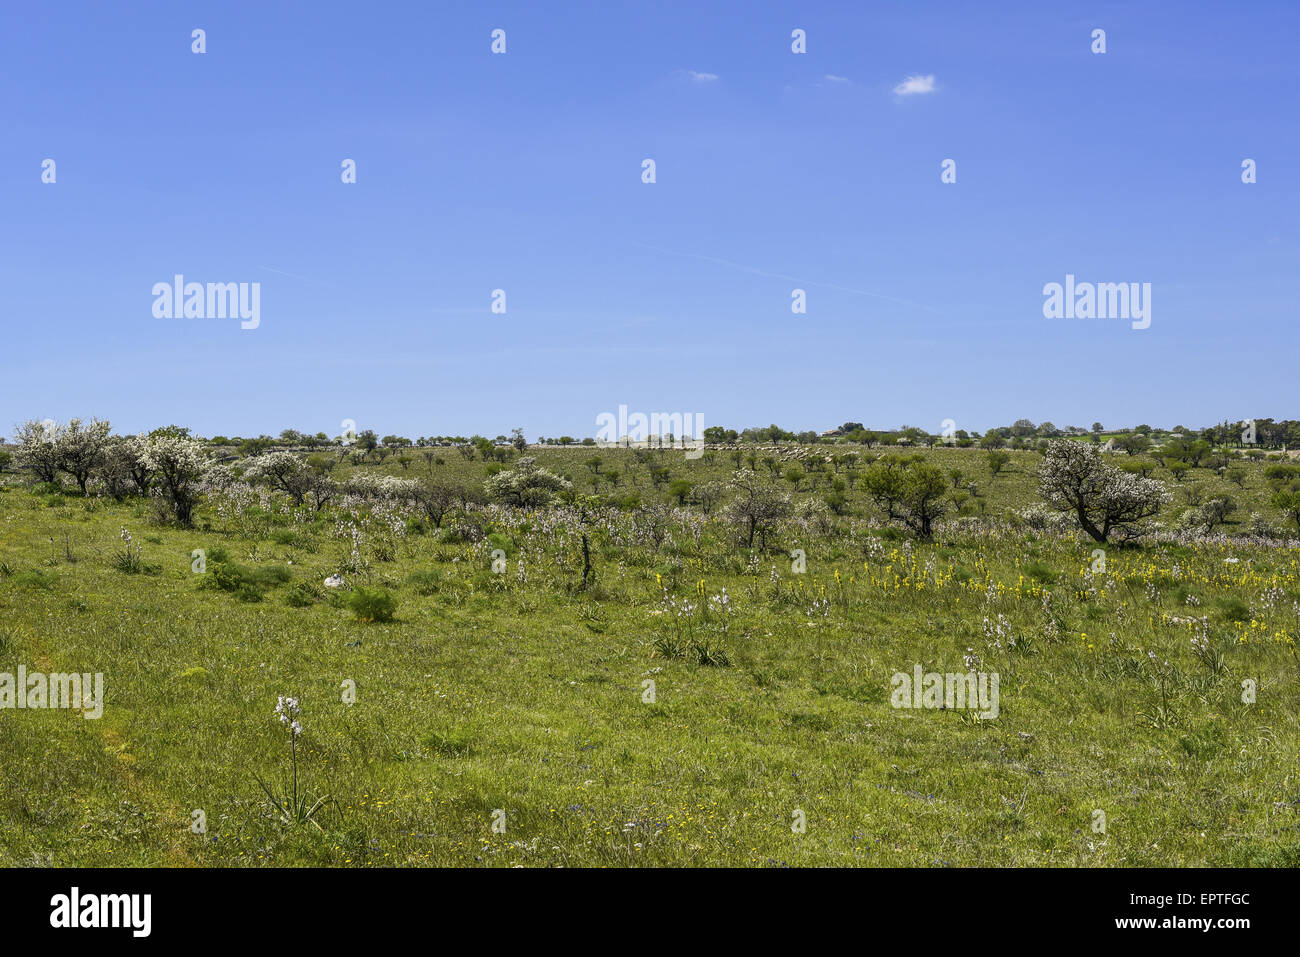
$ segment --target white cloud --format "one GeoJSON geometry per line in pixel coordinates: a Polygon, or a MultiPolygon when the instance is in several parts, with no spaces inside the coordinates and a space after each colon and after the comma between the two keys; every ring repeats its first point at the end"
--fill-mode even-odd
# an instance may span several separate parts
{"type": "Polygon", "coordinates": [[[700,72],[693,70],[686,71],[693,82],[700,83],[709,83],[718,79],[718,75],[705,72],[700,72]]]}
{"type": "Polygon", "coordinates": [[[846,77],[828,74],[823,78],[827,81],[838,84],[850,82],[848,78],[846,77]]]}
{"type": "Polygon", "coordinates": [[[935,75],[914,75],[907,78],[896,86],[893,91],[898,96],[904,96],[918,94],[931,93],[935,91],[935,75]]]}

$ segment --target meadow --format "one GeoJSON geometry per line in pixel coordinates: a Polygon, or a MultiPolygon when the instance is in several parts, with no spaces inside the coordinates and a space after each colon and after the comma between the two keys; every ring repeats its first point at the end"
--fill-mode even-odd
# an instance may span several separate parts
{"type": "MultiPolygon", "coordinates": [[[[450,447],[371,457],[304,452],[341,490],[318,508],[263,483],[227,480],[206,486],[188,527],[161,514],[156,500],[6,473],[0,486],[0,671],[103,672],[103,718],[68,710],[0,710],[0,865],[327,866],[1300,866],[1300,564],[1300,542],[1271,502],[1265,461],[1175,475],[1152,464],[1175,494],[1138,542],[1099,545],[1041,506],[1037,451],[1012,451],[996,470],[983,450],[938,447],[917,452],[950,480],[945,513],[928,540],[889,520],[862,486],[860,470],[887,449],[786,447],[710,449],[696,460],[668,450],[529,447],[468,454],[450,447]],[[892,708],[891,676],[919,665],[934,672],[992,671],[1000,674],[1000,712],[992,721],[957,708],[892,708]],[[727,510],[727,483],[741,472],[762,477],[790,497],[791,507],[749,544],[727,510]],[[482,490],[527,457],[574,487],[545,505],[505,505],[482,490]],[[385,493],[382,478],[439,482],[453,491],[434,509],[385,493]],[[1189,530],[1179,517],[1216,495],[1232,495],[1239,509],[1210,532],[1189,530]],[[295,698],[298,736],[275,713],[282,697],[295,698]]],[[[249,459],[217,448],[237,475],[249,459]]]]}

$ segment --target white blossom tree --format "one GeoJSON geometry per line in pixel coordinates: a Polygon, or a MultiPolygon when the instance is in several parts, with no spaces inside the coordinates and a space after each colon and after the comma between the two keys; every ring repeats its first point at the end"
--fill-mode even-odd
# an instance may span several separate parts
{"type": "Polygon", "coordinates": [[[244,472],[245,478],[252,480],[265,480],[275,488],[288,494],[296,506],[302,504],[311,487],[315,476],[309,465],[295,453],[283,449],[259,454],[249,461],[244,472]]]}
{"type": "Polygon", "coordinates": [[[63,431],[62,427],[51,421],[31,420],[15,428],[15,441],[18,446],[15,453],[18,464],[30,471],[38,481],[51,483],[56,481],[60,466],[58,443],[63,431]]]}
{"type": "Polygon", "coordinates": [[[95,418],[86,423],[74,417],[61,432],[55,443],[59,468],[71,475],[77,483],[82,494],[86,493],[88,480],[101,464],[107,448],[110,434],[110,423],[95,418]]]}
{"type": "Polygon", "coordinates": [[[349,477],[343,488],[344,493],[368,499],[382,499],[404,501],[413,499],[418,483],[414,480],[403,479],[390,475],[379,475],[369,472],[358,472],[349,477]]]}
{"type": "Polygon", "coordinates": [[[140,462],[153,473],[156,487],[168,502],[177,521],[186,525],[191,523],[193,511],[199,502],[201,483],[210,464],[204,443],[167,429],[152,432],[142,440],[140,462]]]}
{"type": "Polygon", "coordinates": [[[556,492],[569,490],[573,487],[569,481],[537,465],[533,456],[526,456],[519,459],[514,469],[499,472],[486,479],[484,489],[488,495],[504,504],[519,507],[535,507],[547,504],[556,492]]]}
{"type": "Polygon", "coordinates": [[[1153,515],[1172,498],[1164,483],[1125,472],[1105,462],[1098,447],[1091,444],[1068,440],[1058,440],[1048,444],[1039,474],[1041,494],[1050,506],[1073,515],[1080,527],[1097,542],[1105,543],[1113,532],[1127,538],[1138,534],[1138,521],[1153,515]]]}
{"type": "Polygon", "coordinates": [[[153,471],[145,461],[143,457],[146,437],[142,434],[124,438],[123,445],[127,459],[127,464],[137,494],[147,496],[150,490],[153,471]]]}

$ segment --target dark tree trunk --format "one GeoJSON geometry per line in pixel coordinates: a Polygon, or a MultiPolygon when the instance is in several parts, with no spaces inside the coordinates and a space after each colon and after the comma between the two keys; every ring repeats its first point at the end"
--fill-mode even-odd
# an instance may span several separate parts
{"type": "Polygon", "coordinates": [[[590,561],[588,535],[584,532],[582,536],[583,568],[582,586],[585,590],[587,583],[591,568],[590,561]]]}

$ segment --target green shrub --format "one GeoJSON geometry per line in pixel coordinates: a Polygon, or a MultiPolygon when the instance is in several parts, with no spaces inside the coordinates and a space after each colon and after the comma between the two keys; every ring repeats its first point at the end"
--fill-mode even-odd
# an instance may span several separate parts
{"type": "Polygon", "coordinates": [[[350,595],[347,602],[349,608],[361,622],[389,622],[393,620],[397,602],[387,590],[380,588],[369,588],[358,586],[350,595]]]}

